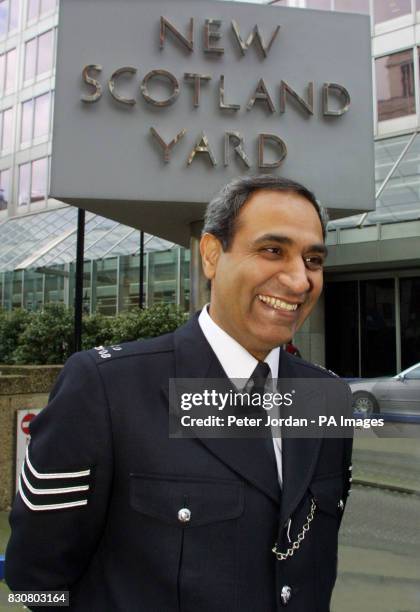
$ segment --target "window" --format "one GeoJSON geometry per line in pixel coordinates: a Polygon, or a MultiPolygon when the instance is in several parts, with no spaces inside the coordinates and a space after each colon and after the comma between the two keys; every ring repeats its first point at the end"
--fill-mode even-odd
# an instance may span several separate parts
{"type": "Polygon", "coordinates": [[[47,185],[48,163],[48,158],[45,157],[32,162],[31,182],[30,201],[31,203],[41,201],[46,199],[47,193],[47,185]]]}
{"type": "Polygon", "coordinates": [[[47,93],[32,99],[26,101],[22,104],[21,127],[21,136],[20,140],[21,144],[26,144],[31,143],[33,139],[37,139],[44,136],[48,135],[50,127],[50,116],[51,92],[47,92],[47,93]]]}
{"type": "Polygon", "coordinates": [[[379,23],[400,17],[411,13],[411,0],[374,0],[374,17],[375,23],[379,23]]]}
{"type": "Polygon", "coordinates": [[[48,158],[46,157],[21,165],[19,168],[19,182],[18,205],[21,206],[28,206],[28,204],[45,200],[47,196],[48,164],[48,158]]]}
{"type": "Polygon", "coordinates": [[[53,67],[54,37],[54,30],[50,30],[35,38],[27,41],[25,47],[25,58],[24,81],[31,80],[40,75],[51,71],[53,67]]]}
{"type": "Polygon", "coordinates": [[[371,377],[393,375],[396,371],[396,328],[395,283],[393,278],[381,279],[361,280],[327,283],[325,290],[326,350],[326,364],[341,376],[348,377],[371,377]],[[347,325],[342,325],[344,319],[347,325]],[[344,345],[346,350],[341,350],[344,345]]]}
{"type": "Polygon", "coordinates": [[[30,99],[22,104],[21,129],[21,136],[20,140],[21,144],[26,143],[30,143],[32,139],[33,129],[33,116],[34,100],[30,99]]]}
{"type": "Polygon", "coordinates": [[[17,29],[18,25],[19,13],[19,0],[0,0],[0,37],[6,36],[8,32],[12,31],[17,29]]]}
{"type": "Polygon", "coordinates": [[[31,164],[27,163],[19,166],[19,181],[18,204],[20,206],[27,206],[29,203],[30,181],[31,164]]]}
{"type": "Polygon", "coordinates": [[[359,353],[358,314],[358,288],[357,281],[347,281],[345,282],[334,282],[326,283],[325,290],[325,310],[326,332],[325,338],[326,356],[326,363],[328,368],[332,368],[338,374],[345,377],[359,377],[359,353]],[[344,345],[346,350],[341,350],[344,345]],[[347,322],[343,326],[343,320],[347,322]]]}
{"type": "Polygon", "coordinates": [[[331,0],[306,0],[306,7],[309,8],[325,10],[330,10],[331,8],[331,0]]]}
{"type": "Polygon", "coordinates": [[[16,49],[12,49],[11,51],[7,52],[6,56],[5,75],[5,92],[13,91],[15,88],[16,61],[16,49]]]}
{"type": "Polygon", "coordinates": [[[37,39],[35,38],[25,43],[25,62],[24,77],[24,81],[34,78],[36,73],[36,66],[37,44],[37,39]]]}
{"type": "Polygon", "coordinates": [[[0,56],[0,95],[9,93],[15,89],[16,60],[16,49],[12,49],[0,56]]]}
{"type": "Polygon", "coordinates": [[[369,0],[335,0],[335,11],[356,13],[365,14],[369,14],[369,0]]]}
{"type": "Polygon", "coordinates": [[[0,148],[2,152],[10,151],[12,147],[13,125],[13,108],[8,108],[10,109],[5,110],[0,113],[0,148]]]}
{"type": "Polygon", "coordinates": [[[41,0],[40,3],[40,14],[42,15],[49,12],[54,11],[57,5],[57,0],[41,0]]]}
{"type": "Polygon", "coordinates": [[[64,294],[65,276],[64,265],[59,265],[55,264],[50,271],[44,275],[45,283],[44,296],[45,294],[45,302],[64,302],[64,294]],[[60,275],[60,271],[62,272],[60,275]]]}
{"type": "Polygon", "coordinates": [[[11,308],[22,308],[22,298],[23,280],[24,270],[15,270],[10,272],[9,281],[11,285],[11,308]]]}
{"type": "Polygon", "coordinates": [[[28,0],[28,4],[27,21],[32,21],[38,19],[43,16],[54,11],[57,5],[57,0],[28,0]]]}
{"type": "Polygon", "coordinates": [[[15,30],[18,28],[19,16],[19,0],[9,0],[9,31],[15,30]]]}
{"type": "Polygon", "coordinates": [[[30,21],[38,18],[39,14],[39,0],[28,0],[27,13],[27,21],[30,21]]]}
{"type": "Polygon", "coordinates": [[[373,280],[360,281],[360,287],[361,347],[361,377],[372,377],[395,374],[396,368],[396,345],[395,322],[395,290],[394,279],[377,279],[373,280]]]}
{"type": "MultiPolygon", "coordinates": [[[[127,310],[134,307],[138,307],[139,303],[140,271],[139,273],[140,260],[140,256],[126,255],[120,257],[119,291],[119,298],[120,302],[119,306],[119,310],[127,310]]],[[[146,258],[145,256],[143,266],[143,295],[145,298],[147,289],[146,282],[146,258]]]]}
{"type": "Polygon", "coordinates": [[[11,172],[9,168],[5,170],[0,171],[0,211],[7,209],[9,201],[10,195],[10,176],[11,172]]]}
{"type": "Polygon", "coordinates": [[[378,118],[379,121],[397,118],[415,113],[414,82],[414,72],[413,55],[412,48],[404,51],[376,59],[375,64],[378,118]]]}
{"type": "Polygon", "coordinates": [[[23,293],[23,306],[25,309],[35,311],[43,307],[43,279],[44,275],[33,269],[28,270],[24,270],[23,293]]]}
{"type": "Polygon", "coordinates": [[[8,4],[7,0],[3,0],[1,1],[0,2],[0,36],[5,36],[8,30],[8,4]]]}
{"type": "Polygon", "coordinates": [[[420,361],[420,337],[418,331],[420,328],[420,312],[419,308],[420,298],[420,277],[413,277],[409,278],[400,278],[400,315],[401,337],[401,363],[402,369],[408,368],[420,361]]]}
{"type": "Polygon", "coordinates": [[[53,63],[53,30],[51,30],[38,37],[38,47],[37,70],[36,75],[51,71],[53,63]]]}
{"type": "Polygon", "coordinates": [[[176,251],[162,251],[149,254],[149,305],[162,302],[167,303],[176,303],[177,261],[177,255],[176,251]]]}
{"type": "Polygon", "coordinates": [[[406,378],[409,380],[420,380],[420,367],[416,367],[418,368],[415,368],[406,374],[406,378]]]}
{"type": "Polygon", "coordinates": [[[49,132],[49,123],[50,107],[51,93],[49,92],[45,94],[36,98],[35,98],[34,121],[34,139],[47,135],[49,132]]]}
{"type": "MultiPolygon", "coordinates": [[[[115,315],[117,308],[117,271],[118,261],[116,257],[96,261],[97,270],[96,295],[96,312],[109,316],[115,315]]],[[[84,286],[84,291],[86,291],[86,286],[84,286]]]]}

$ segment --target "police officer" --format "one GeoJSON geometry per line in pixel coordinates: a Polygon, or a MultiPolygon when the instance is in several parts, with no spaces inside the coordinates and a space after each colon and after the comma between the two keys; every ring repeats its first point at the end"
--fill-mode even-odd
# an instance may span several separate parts
{"type": "Polygon", "coordinates": [[[10,519],[12,532],[6,555],[6,581],[13,590],[70,590],[70,609],[153,612],[275,612],[286,608],[292,612],[327,612],[336,576],[338,531],[349,488],[351,440],[314,438],[236,439],[196,437],[170,439],[168,427],[168,380],[175,378],[261,379],[306,378],[309,391],[332,374],[278,348],[293,337],[315,305],[322,290],[325,228],[322,213],[312,192],[292,181],[274,176],[240,178],[227,185],[208,206],[201,245],[204,273],[211,283],[211,303],[176,332],[153,339],[74,354],[67,362],[53,390],[48,406],[30,423],[31,437],[10,519]]]}

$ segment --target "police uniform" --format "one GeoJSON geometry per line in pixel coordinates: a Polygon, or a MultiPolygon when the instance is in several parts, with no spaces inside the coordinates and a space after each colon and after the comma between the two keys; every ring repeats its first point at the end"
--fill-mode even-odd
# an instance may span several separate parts
{"type": "MultiPolygon", "coordinates": [[[[327,612],[336,576],[338,531],[349,488],[351,439],[283,439],[283,485],[280,491],[276,469],[262,440],[206,438],[175,439],[168,436],[168,378],[223,378],[225,373],[200,328],[196,316],[176,332],[153,339],[77,353],[68,360],[51,394],[48,406],[30,423],[31,440],[21,474],[19,490],[10,517],[12,532],[6,554],[6,580],[12,590],[70,590],[70,610],[80,611],[105,610],[112,612],[273,612],[327,612]]],[[[330,373],[281,351],[279,377],[316,379],[330,377],[330,373]]]]}

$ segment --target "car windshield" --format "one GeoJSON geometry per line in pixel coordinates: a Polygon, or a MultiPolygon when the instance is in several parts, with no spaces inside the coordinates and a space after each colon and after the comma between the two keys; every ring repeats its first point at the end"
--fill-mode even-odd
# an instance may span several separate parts
{"type": "Polygon", "coordinates": [[[410,367],[395,376],[394,378],[402,377],[406,377],[408,376],[411,378],[420,378],[420,364],[416,364],[416,365],[410,367]]]}

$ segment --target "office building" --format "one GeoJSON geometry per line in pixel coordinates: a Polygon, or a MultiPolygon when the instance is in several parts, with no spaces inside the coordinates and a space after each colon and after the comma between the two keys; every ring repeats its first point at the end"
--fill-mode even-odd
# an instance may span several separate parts
{"type": "MultiPolygon", "coordinates": [[[[419,80],[420,0],[279,0],[259,3],[308,9],[366,13],[370,15],[372,48],[373,99],[365,99],[373,111],[376,166],[376,211],[330,222],[327,242],[330,253],[326,274],[325,299],[295,339],[305,357],[323,364],[346,376],[364,376],[392,374],[420,361],[420,145],[418,133],[420,113],[419,80]]],[[[21,306],[34,310],[53,300],[73,304],[77,210],[47,197],[50,167],[55,74],[55,50],[59,25],[59,12],[56,0],[0,0],[0,304],[5,310],[21,306]]],[[[140,231],[87,212],[84,281],[84,311],[111,315],[137,305],[139,297],[140,231]]],[[[146,305],[162,301],[189,307],[189,250],[153,236],[145,235],[144,290],[146,305]]],[[[357,191],[358,178],[355,174],[354,186],[357,191]]]]}

